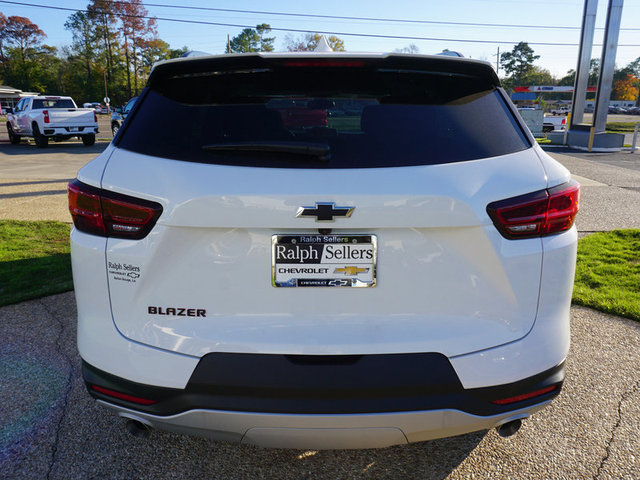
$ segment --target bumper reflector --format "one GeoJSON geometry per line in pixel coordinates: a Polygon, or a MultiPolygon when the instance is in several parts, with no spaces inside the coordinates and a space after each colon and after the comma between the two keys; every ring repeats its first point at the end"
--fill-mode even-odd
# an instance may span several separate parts
{"type": "Polygon", "coordinates": [[[91,385],[91,388],[95,391],[108,396],[119,399],[142,405],[151,405],[157,403],[157,401],[138,397],[118,392],[95,385],[91,385]]]}
{"type": "Polygon", "coordinates": [[[559,387],[557,385],[553,385],[535,391],[520,395],[497,400],[493,400],[491,403],[499,405],[505,405],[529,399],[546,394],[553,391],[559,387]]]}

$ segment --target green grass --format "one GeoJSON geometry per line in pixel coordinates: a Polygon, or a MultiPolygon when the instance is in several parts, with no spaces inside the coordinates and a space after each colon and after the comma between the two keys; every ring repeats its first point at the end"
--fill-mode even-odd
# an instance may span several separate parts
{"type": "Polygon", "coordinates": [[[61,222],[43,221],[35,222],[7,220],[0,220],[0,306],[72,290],[73,288],[71,272],[69,236],[70,226],[61,222]]]}
{"type": "Polygon", "coordinates": [[[595,233],[580,240],[578,246],[578,257],[573,299],[574,303],[596,309],[600,311],[640,321],[640,230],[619,230],[608,232],[595,233]]]}
{"type": "Polygon", "coordinates": [[[636,126],[640,121],[636,122],[608,122],[606,125],[606,132],[615,133],[633,133],[636,126]]]}

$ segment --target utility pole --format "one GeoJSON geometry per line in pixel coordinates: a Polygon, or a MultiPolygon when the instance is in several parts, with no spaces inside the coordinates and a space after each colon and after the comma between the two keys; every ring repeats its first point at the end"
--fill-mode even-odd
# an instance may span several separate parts
{"type": "Polygon", "coordinates": [[[496,73],[498,77],[499,75],[500,55],[500,48],[498,45],[497,49],[496,60],[496,73]]]}
{"type": "Polygon", "coordinates": [[[106,105],[108,113],[110,110],[110,100],[108,96],[107,85],[107,81],[106,68],[103,72],[104,81],[105,93],[104,101],[106,105]]]}
{"type": "Polygon", "coordinates": [[[227,53],[232,53],[231,51],[230,40],[230,36],[228,33],[227,44],[227,53]]]}

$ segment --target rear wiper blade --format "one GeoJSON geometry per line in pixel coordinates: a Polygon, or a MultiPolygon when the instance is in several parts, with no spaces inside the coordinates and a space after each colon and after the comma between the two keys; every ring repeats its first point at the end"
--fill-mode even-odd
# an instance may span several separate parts
{"type": "Polygon", "coordinates": [[[209,152],[250,152],[291,154],[312,157],[318,160],[327,161],[331,158],[329,145],[320,143],[275,141],[247,141],[245,142],[219,143],[204,145],[202,149],[209,152]]]}

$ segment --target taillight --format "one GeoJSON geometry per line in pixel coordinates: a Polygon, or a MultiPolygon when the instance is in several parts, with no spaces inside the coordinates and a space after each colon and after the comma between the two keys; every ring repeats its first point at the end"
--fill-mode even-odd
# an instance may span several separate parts
{"type": "Polygon", "coordinates": [[[43,111],[44,123],[50,123],[49,113],[48,110],[45,110],[43,111]]]}
{"type": "Polygon", "coordinates": [[[94,110],[94,122],[96,123],[98,122],[98,118],[96,113],[94,110]]]}
{"type": "Polygon", "coordinates": [[[69,209],[76,228],[81,231],[100,236],[119,238],[139,239],[143,238],[151,231],[162,211],[162,206],[158,203],[96,188],[85,184],[75,179],[68,186],[69,209]]]}
{"type": "Polygon", "coordinates": [[[528,238],[555,234],[571,229],[579,209],[580,185],[573,180],[559,186],[512,198],[491,203],[487,207],[487,212],[496,227],[505,238],[511,239],[528,238]]]}

